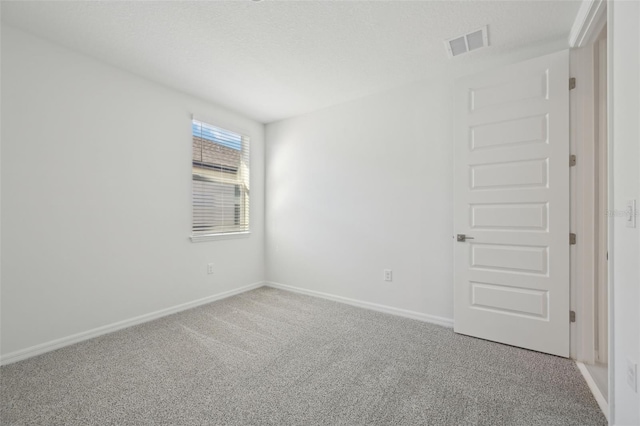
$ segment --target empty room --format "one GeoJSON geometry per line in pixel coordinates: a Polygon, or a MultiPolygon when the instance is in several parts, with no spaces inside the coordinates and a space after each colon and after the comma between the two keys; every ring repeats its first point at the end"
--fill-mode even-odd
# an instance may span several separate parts
{"type": "Polygon", "coordinates": [[[640,192],[640,2],[619,0],[513,1],[291,1],[269,0],[197,1],[0,1],[0,425],[640,425],[637,365],[640,359],[640,240],[637,208],[640,192]]]}

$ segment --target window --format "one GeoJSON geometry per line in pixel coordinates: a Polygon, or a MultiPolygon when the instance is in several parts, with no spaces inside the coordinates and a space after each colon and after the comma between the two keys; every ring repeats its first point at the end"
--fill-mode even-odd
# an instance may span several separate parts
{"type": "Polygon", "coordinates": [[[192,144],[193,148],[192,163],[192,202],[193,206],[192,239],[214,235],[244,232],[249,232],[249,200],[250,196],[249,173],[249,138],[245,136],[193,119],[192,124],[192,144]]]}

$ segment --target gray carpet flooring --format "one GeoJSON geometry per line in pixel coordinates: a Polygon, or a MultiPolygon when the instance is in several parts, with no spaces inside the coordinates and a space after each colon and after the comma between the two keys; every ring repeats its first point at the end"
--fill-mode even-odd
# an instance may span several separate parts
{"type": "Polygon", "coordinates": [[[607,423],[573,361],[454,334],[451,329],[270,288],[262,288],[0,368],[0,416],[3,425],[403,425],[603,425],[607,423]]]}

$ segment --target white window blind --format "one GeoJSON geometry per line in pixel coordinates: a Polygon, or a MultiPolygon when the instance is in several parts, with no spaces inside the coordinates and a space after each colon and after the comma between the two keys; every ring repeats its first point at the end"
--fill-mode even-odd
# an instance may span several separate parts
{"type": "Polygon", "coordinates": [[[192,199],[193,209],[192,236],[197,237],[249,231],[249,201],[250,197],[249,160],[249,138],[245,136],[193,119],[192,124],[192,144],[193,148],[192,165],[192,199]]]}

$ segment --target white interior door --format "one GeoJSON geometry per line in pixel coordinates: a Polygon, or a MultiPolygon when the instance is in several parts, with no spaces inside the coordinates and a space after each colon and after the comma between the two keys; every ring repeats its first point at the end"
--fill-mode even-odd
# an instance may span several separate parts
{"type": "Polygon", "coordinates": [[[568,357],[570,345],[569,332],[569,260],[569,51],[564,51],[461,79],[456,83],[455,166],[454,189],[455,234],[466,234],[466,241],[454,240],[454,330],[459,333],[561,356],[568,357]]]}

